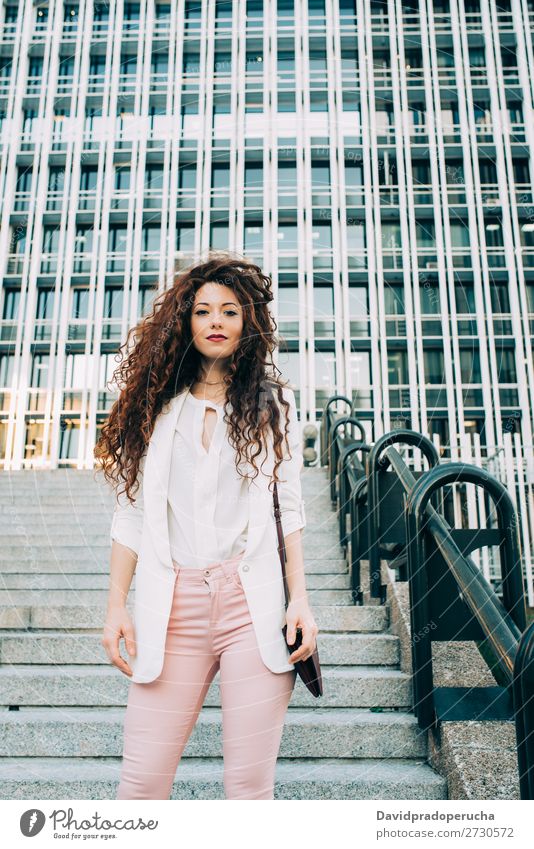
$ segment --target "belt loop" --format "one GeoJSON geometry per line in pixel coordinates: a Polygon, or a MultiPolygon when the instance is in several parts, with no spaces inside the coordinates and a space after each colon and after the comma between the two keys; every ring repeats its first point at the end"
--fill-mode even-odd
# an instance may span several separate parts
{"type": "Polygon", "coordinates": [[[222,560],[220,564],[226,577],[230,577],[236,572],[237,566],[239,562],[244,556],[244,552],[243,552],[235,556],[226,560],[222,560]]]}
{"type": "Polygon", "coordinates": [[[230,561],[228,560],[223,560],[219,562],[222,568],[224,576],[227,578],[232,574],[232,570],[230,561]]]}

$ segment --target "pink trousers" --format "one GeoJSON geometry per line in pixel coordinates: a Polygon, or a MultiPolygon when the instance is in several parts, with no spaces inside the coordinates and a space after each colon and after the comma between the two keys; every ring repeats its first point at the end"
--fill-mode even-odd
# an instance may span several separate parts
{"type": "MultiPolygon", "coordinates": [[[[173,561],[176,574],[173,603],[168,626],[163,667],[160,676],[150,683],[130,683],[124,726],[123,760],[117,799],[169,799],[177,767],[206,696],[211,681],[219,669],[222,715],[222,732],[225,799],[274,799],[275,768],[282,735],[285,716],[296,678],[296,670],[275,673],[268,669],[261,659],[246,599],[237,568],[242,554],[235,558],[211,564],[207,569],[183,568],[173,561]]],[[[200,767],[198,777],[200,782],[209,780],[209,769],[200,767]]]]}

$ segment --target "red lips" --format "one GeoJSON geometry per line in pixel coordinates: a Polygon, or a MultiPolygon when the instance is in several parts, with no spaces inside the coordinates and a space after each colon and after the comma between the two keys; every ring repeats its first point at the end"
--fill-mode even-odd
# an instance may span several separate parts
{"type": "Polygon", "coordinates": [[[212,335],[206,338],[213,340],[223,340],[228,338],[222,335],[212,335]]]}

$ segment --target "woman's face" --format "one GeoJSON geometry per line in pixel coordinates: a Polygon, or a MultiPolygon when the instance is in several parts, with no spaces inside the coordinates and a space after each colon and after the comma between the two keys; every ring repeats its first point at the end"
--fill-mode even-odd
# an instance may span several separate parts
{"type": "Polygon", "coordinates": [[[242,308],[232,288],[223,284],[210,282],[203,285],[197,290],[191,316],[191,330],[194,345],[208,362],[208,366],[217,360],[217,367],[224,366],[224,360],[229,359],[237,348],[240,340],[243,328],[243,313],[242,308]],[[209,336],[221,336],[225,338],[210,339],[209,336]]]}

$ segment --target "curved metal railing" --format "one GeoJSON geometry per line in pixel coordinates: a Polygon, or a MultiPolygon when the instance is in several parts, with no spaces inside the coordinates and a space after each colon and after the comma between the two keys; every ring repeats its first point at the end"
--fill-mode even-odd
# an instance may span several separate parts
{"type": "Polygon", "coordinates": [[[397,430],[380,437],[373,446],[366,445],[363,424],[352,415],[337,417],[332,405],[338,398],[350,403],[345,396],[335,395],[326,404],[322,425],[321,458],[329,464],[331,496],[339,511],[339,540],[349,558],[353,604],[362,604],[361,560],[369,559],[370,596],[386,600],[386,585],[380,583],[382,558],[397,564],[400,578],[409,582],[411,633],[419,638],[411,640],[414,708],[420,727],[428,729],[445,720],[476,719],[515,719],[520,794],[522,799],[534,799],[534,623],[526,627],[526,602],[516,510],[507,489],[483,469],[463,463],[440,463],[434,444],[425,436],[409,430],[397,430]],[[433,685],[432,640],[488,640],[505,686],[464,688],[433,685]],[[444,516],[444,488],[453,483],[470,483],[483,488],[495,505],[497,528],[452,528],[444,516]],[[473,550],[486,545],[499,546],[502,582],[502,601],[469,555],[473,550]],[[429,464],[428,471],[411,471],[395,446],[403,443],[419,449],[429,464]],[[361,441],[347,435],[348,424],[359,429],[361,441]],[[347,516],[351,526],[347,532],[347,516]]]}

